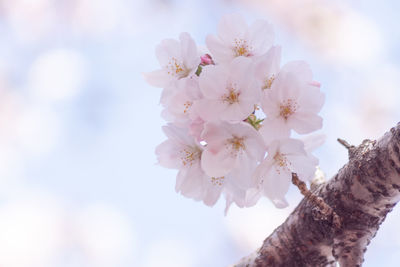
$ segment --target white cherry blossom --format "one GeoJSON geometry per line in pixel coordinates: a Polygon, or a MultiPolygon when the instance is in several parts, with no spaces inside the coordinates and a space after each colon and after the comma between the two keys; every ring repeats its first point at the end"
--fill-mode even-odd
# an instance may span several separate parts
{"type": "Polygon", "coordinates": [[[278,74],[280,69],[281,53],[281,46],[273,46],[267,53],[256,60],[255,65],[255,78],[260,82],[261,88],[263,92],[268,92],[268,89],[271,89],[273,83],[278,74]]]}
{"type": "Polygon", "coordinates": [[[241,121],[245,119],[254,111],[254,107],[259,101],[261,93],[258,87],[258,83],[253,76],[252,60],[243,57],[234,59],[229,65],[210,65],[204,68],[199,78],[199,86],[204,98],[197,101],[195,105],[198,113],[201,118],[206,121],[214,121],[219,120],[235,122],[241,121]]]}
{"type": "Polygon", "coordinates": [[[159,103],[163,106],[162,117],[169,122],[163,129],[168,139],[156,148],[159,164],[164,167],[178,169],[176,180],[176,191],[189,198],[201,201],[210,206],[214,205],[222,193],[226,201],[226,213],[233,202],[240,207],[249,207],[255,205],[262,195],[268,197],[278,207],[282,208],[288,205],[285,197],[291,182],[291,175],[294,171],[303,181],[309,181],[313,176],[318,160],[311,153],[325,139],[320,135],[310,135],[303,140],[290,139],[292,129],[299,135],[310,134],[322,127],[322,118],[318,115],[324,102],[324,95],[320,90],[320,84],[313,80],[311,70],[306,63],[299,61],[290,62],[281,68],[281,46],[273,46],[273,29],[267,22],[259,20],[249,26],[240,15],[228,15],[223,17],[218,27],[217,35],[209,35],[206,39],[207,49],[196,45],[188,33],[181,33],[179,40],[168,39],[161,42],[155,50],[161,69],[145,74],[146,82],[163,89],[159,103]]]}
{"type": "Polygon", "coordinates": [[[306,134],[319,129],[322,127],[322,119],[318,114],[321,109],[324,102],[324,94],[320,91],[318,86],[313,83],[311,70],[305,62],[299,61],[294,61],[285,65],[279,73],[273,83],[270,89],[265,94],[261,103],[262,109],[267,116],[260,131],[267,143],[275,139],[286,138],[290,136],[290,130],[292,129],[300,134],[306,134]]]}
{"type": "Polygon", "coordinates": [[[226,200],[225,215],[227,215],[229,209],[232,204],[234,203],[239,207],[241,208],[254,206],[262,195],[262,191],[259,188],[253,187],[247,189],[243,189],[239,187],[235,186],[231,183],[227,183],[225,187],[223,192],[226,200]]]}
{"type": "Polygon", "coordinates": [[[173,124],[169,124],[163,127],[164,132],[168,138],[156,148],[156,154],[160,165],[167,168],[179,169],[175,190],[185,196],[197,200],[202,200],[206,205],[213,206],[219,197],[223,188],[224,182],[224,177],[213,177],[206,175],[202,169],[200,160],[203,152],[202,146],[194,140],[194,138],[187,134],[187,129],[177,127],[173,124]]]}
{"type": "Polygon", "coordinates": [[[292,173],[296,173],[302,181],[309,181],[312,179],[315,172],[318,161],[315,157],[305,151],[303,142],[295,139],[283,139],[273,141],[268,148],[268,155],[260,164],[257,168],[254,174],[254,179],[258,180],[260,186],[267,197],[279,208],[283,208],[288,205],[285,196],[291,183],[292,173]]]}
{"type": "Polygon", "coordinates": [[[174,86],[168,87],[164,90],[170,92],[163,94],[161,102],[165,107],[162,113],[162,117],[166,120],[171,122],[184,123],[189,122],[198,118],[197,113],[192,107],[195,100],[203,98],[198,85],[198,79],[194,77],[190,79],[183,79],[176,82],[174,86]]]}
{"type": "Polygon", "coordinates": [[[248,26],[243,17],[237,14],[224,15],[218,25],[217,36],[213,35],[207,35],[206,42],[207,46],[217,63],[228,63],[235,58],[240,56],[249,57],[257,57],[262,55],[267,52],[270,47],[272,46],[274,37],[272,26],[263,20],[257,20],[250,26],[248,26]]]}
{"type": "Polygon", "coordinates": [[[157,87],[164,87],[174,81],[194,75],[201,61],[197,47],[194,41],[188,33],[181,33],[179,39],[181,40],[167,39],[162,41],[156,48],[156,55],[161,67],[161,69],[148,73],[144,74],[146,81],[151,85],[157,87]]]}
{"type": "Polygon", "coordinates": [[[252,174],[256,167],[258,162],[261,161],[265,153],[265,147],[261,136],[254,128],[247,123],[241,122],[235,124],[224,122],[214,123],[210,122],[205,124],[204,130],[202,136],[207,145],[202,155],[201,164],[204,171],[210,176],[218,177],[223,176],[230,175],[234,186],[246,189],[255,185],[255,181],[251,180],[252,174]]]}

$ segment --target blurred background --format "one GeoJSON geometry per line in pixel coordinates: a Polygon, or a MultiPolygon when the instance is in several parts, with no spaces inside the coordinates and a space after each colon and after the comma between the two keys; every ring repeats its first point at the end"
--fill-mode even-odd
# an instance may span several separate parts
{"type": "MultiPolygon", "coordinates": [[[[156,164],[155,147],[165,139],[162,133],[159,101],[161,89],[151,87],[144,82],[141,74],[158,68],[154,48],[164,38],[177,38],[180,32],[187,31],[202,45],[207,34],[216,32],[216,26],[222,14],[240,12],[250,23],[259,17],[274,23],[277,43],[283,46],[283,61],[303,59],[310,63],[316,80],[321,82],[327,100],[322,112],[327,141],[316,153],[320,160],[320,166],[329,179],[347,160],[347,151],[335,141],[342,137],[354,145],[366,138],[377,138],[400,120],[400,51],[400,28],[398,24],[399,1],[378,2],[370,0],[335,1],[321,0],[185,0],[0,0],[0,267],[179,267],[228,266],[259,247],[264,239],[285,219],[302,197],[294,188],[289,194],[290,207],[278,211],[265,198],[254,208],[240,209],[233,207],[225,217],[223,200],[211,208],[176,194],[174,188],[176,171],[162,168],[156,164]]],[[[367,250],[365,266],[396,266],[400,255],[400,210],[394,209],[367,250]]]]}

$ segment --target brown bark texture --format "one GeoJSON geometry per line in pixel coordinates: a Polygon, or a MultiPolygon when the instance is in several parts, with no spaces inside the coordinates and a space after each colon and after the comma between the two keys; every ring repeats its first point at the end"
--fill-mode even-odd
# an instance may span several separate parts
{"type": "Polygon", "coordinates": [[[308,198],[304,198],[283,224],[276,229],[270,236],[266,238],[261,248],[242,260],[234,266],[239,267],[250,267],[279,266],[296,267],[337,266],[337,262],[342,267],[352,267],[361,266],[364,260],[363,256],[371,240],[376,234],[382,222],[400,199],[400,122],[377,141],[365,140],[358,146],[350,146],[342,140],[338,140],[347,147],[349,154],[349,162],[329,181],[311,188],[312,193],[323,200],[335,213],[325,213],[308,198]],[[334,214],[338,215],[340,223],[335,220],[334,214]]]}

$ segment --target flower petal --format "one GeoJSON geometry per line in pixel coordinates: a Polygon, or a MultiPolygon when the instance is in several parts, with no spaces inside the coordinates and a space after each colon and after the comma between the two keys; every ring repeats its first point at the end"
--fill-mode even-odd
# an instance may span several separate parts
{"type": "Polygon", "coordinates": [[[161,69],[159,70],[158,70],[146,73],[143,73],[143,76],[146,82],[152,86],[161,88],[166,86],[171,80],[170,76],[163,70],[161,69]]]}

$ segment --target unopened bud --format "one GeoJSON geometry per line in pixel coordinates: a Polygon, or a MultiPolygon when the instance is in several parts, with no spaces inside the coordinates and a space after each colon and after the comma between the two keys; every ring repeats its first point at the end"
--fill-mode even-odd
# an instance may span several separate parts
{"type": "Polygon", "coordinates": [[[213,61],[211,56],[208,54],[204,54],[206,55],[201,56],[201,65],[204,66],[212,64],[214,65],[214,61],[213,61]]]}

